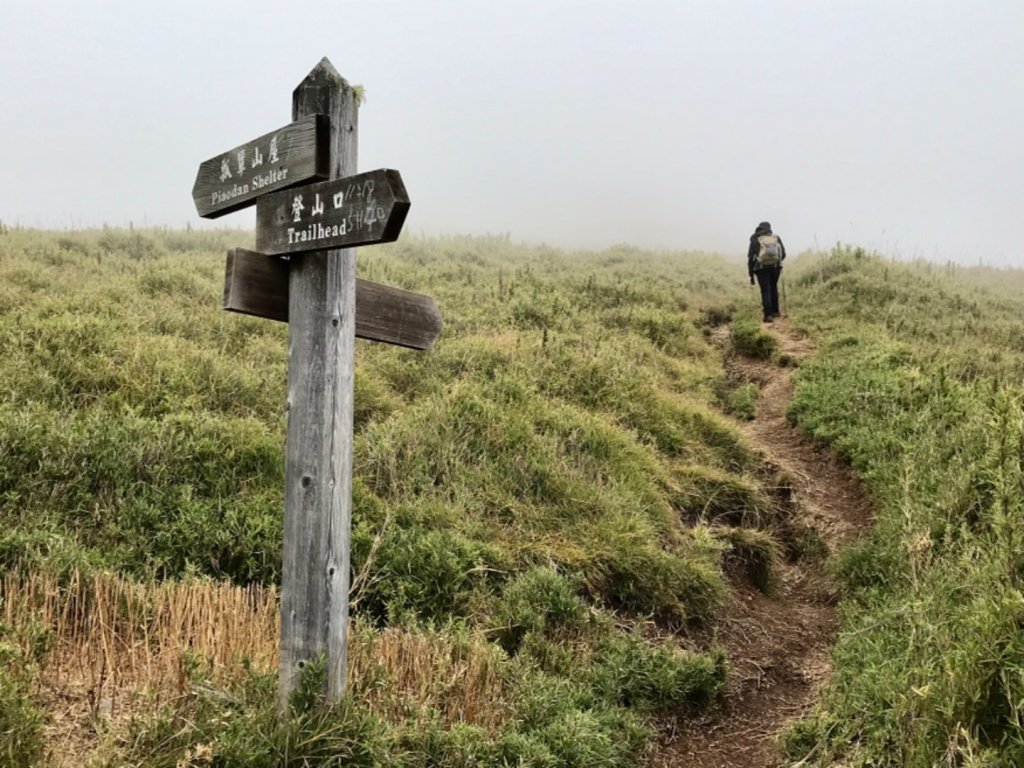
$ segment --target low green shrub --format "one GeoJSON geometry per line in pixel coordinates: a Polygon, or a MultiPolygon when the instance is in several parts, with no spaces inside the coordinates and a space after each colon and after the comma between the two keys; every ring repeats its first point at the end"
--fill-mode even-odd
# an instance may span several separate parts
{"type": "Polygon", "coordinates": [[[508,570],[509,564],[507,554],[498,547],[475,540],[451,529],[396,528],[387,535],[379,550],[377,567],[370,582],[360,596],[360,610],[379,623],[400,623],[419,620],[438,621],[471,615],[475,596],[481,591],[490,591],[500,575],[508,570]]]}
{"type": "MultiPolygon", "coordinates": [[[[226,689],[219,689],[198,681],[191,694],[184,699],[170,703],[155,715],[138,717],[127,726],[131,736],[94,762],[100,766],[144,765],[156,768],[177,768],[183,765],[215,765],[227,768],[264,768],[323,766],[375,768],[389,763],[390,740],[387,727],[349,699],[333,706],[309,701],[301,702],[288,718],[280,719],[276,709],[276,675],[260,675],[250,672],[241,682],[226,689]]],[[[300,687],[298,699],[304,695],[300,687]]]]}
{"type": "Polygon", "coordinates": [[[589,609],[569,580],[549,567],[538,567],[519,574],[507,583],[495,614],[495,622],[500,628],[495,637],[506,651],[513,653],[518,649],[525,635],[530,632],[543,635],[565,630],[581,630],[589,618],[589,609]]]}
{"type": "Polygon", "coordinates": [[[673,507],[687,518],[706,522],[763,527],[770,521],[773,505],[754,480],[733,473],[698,464],[677,465],[673,477],[675,485],[671,495],[673,507]]]}
{"type": "Polygon", "coordinates": [[[677,715],[702,710],[714,701],[725,684],[727,669],[724,652],[718,651],[708,654],[694,654],[675,648],[670,644],[655,646],[648,639],[633,633],[611,641],[599,652],[593,673],[595,689],[602,695],[615,703],[645,712],[671,713],[677,715]]]}
{"type": "Polygon", "coordinates": [[[702,622],[708,620],[723,603],[725,596],[725,589],[720,573],[715,565],[691,556],[677,554],[649,546],[637,546],[623,549],[595,561],[589,585],[614,606],[635,614],[651,616],[674,625],[686,622],[702,622]]]}
{"type": "Polygon", "coordinates": [[[755,419],[759,389],[758,385],[753,382],[748,382],[737,387],[727,389],[722,397],[722,403],[726,412],[744,421],[749,421],[755,419]]]}
{"type": "Polygon", "coordinates": [[[778,344],[774,337],[762,329],[756,320],[748,318],[734,320],[731,326],[730,336],[733,348],[737,353],[749,357],[766,360],[770,359],[778,352],[778,344]]]}
{"type": "Polygon", "coordinates": [[[736,311],[735,305],[730,303],[725,305],[714,305],[705,307],[700,310],[700,322],[705,325],[711,328],[715,328],[725,325],[731,321],[736,311]]]}

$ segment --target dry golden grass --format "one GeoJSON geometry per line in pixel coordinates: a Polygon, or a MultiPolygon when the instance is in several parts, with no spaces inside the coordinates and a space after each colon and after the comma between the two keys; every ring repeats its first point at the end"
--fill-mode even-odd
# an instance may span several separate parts
{"type": "Polygon", "coordinates": [[[258,586],[242,587],[207,581],[138,584],[108,573],[85,577],[75,572],[64,578],[42,573],[8,573],[2,581],[2,620],[16,631],[36,622],[51,630],[54,646],[41,673],[46,686],[57,689],[85,685],[96,707],[127,689],[147,689],[170,696],[179,695],[187,684],[184,662],[186,652],[206,658],[216,678],[248,658],[258,668],[276,664],[277,624],[277,590],[258,586]]]}
{"type": "Polygon", "coordinates": [[[445,724],[466,723],[489,728],[497,728],[509,712],[498,652],[480,638],[467,638],[453,644],[452,636],[439,633],[421,633],[392,628],[376,631],[357,625],[350,634],[349,673],[353,693],[373,711],[392,720],[411,720],[422,723],[431,711],[439,712],[445,724]],[[386,684],[371,684],[383,680],[386,684]]]}
{"type": "MultiPolygon", "coordinates": [[[[0,619],[14,630],[13,636],[28,636],[30,626],[41,624],[51,630],[52,648],[40,671],[40,698],[51,708],[49,736],[51,763],[62,765],[84,764],[84,757],[99,744],[100,733],[132,716],[189,693],[188,657],[201,659],[213,685],[225,684],[241,673],[243,659],[259,672],[276,670],[279,626],[277,589],[258,586],[242,587],[211,581],[136,583],[112,574],[58,576],[36,573],[8,573],[0,583],[0,619]]],[[[352,693],[374,713],[393,721],[423,722],[439,713],[446,723],[467,723],[488,728],[497,727],[509,711],[498,653],[481,638],[389,628],[380,630],[354,624],[350,630],[349,679],[352,693]]]]}

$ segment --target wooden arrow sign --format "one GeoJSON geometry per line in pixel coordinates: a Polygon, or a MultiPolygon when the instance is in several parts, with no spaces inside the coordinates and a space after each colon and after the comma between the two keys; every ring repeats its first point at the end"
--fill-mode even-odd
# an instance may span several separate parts
{"type": "Polygon", "coordinates": [[[259,252],[271,255],[294,254],[394,241],[399,235],[410,205],[399,171],[382,169],[357,175],[310,185],[261,197],[257,203],[256,247],[259,252]]]}
{"type": "Polygon", "coordinates": [[[206,218],[215,218],[254,204],[259,196],[313,180],[328,178],[328,144],[330,127],[327,116],[314,114],[201,163],[193,189],[193,197],[199,215],[206,218]]]}
{"type": "MultiPolygon", "coordinates": [[[[442,330],[443,321],[432,297],[356,278],[356,337],[421,350],[430,348],[442,330]]],[[[289,299],[289,261],[280,258],[242,249],[233,249],[228,252],[225,279],[223,306],[226,310],[287,322],[289,299]]]]}

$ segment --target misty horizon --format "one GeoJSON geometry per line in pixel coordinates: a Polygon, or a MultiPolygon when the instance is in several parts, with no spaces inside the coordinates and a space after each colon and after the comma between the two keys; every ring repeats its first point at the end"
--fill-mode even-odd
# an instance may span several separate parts
{"type": "Polygon", "coordinates": [[[1011,229],[1024,200],[1015,183],[1024,167],[1024,106],[1011,91],[1024,75],[1024,57],[1015,38],[1024,21],[1024,8],[1008,3],[778,3],[770,11],[755,2],[681,5],[651,0],[632,4],[566,2],[477,5],[467,2],[349,4],[320,2],[299,13],[266,3],[148,7],[124,2],[73,3],[61,0],[43,10],[15,7],[7,11],[0,137],[8,151],[4,185],[0,185],[0,222],[54,230],[112,225],[253,228],[252,208],[208,223],[197,216],[190,194],[199,163],[291,121],[291,91],[324,55],[350,83],[365,86],[367,99],[360,112],[360,170],[399,169],[413,201],[405,232],[430,236],[504,234],[519,242],[597,251],[620,243],[661,251],[708,251],[741,256],[756,222],[769,219],[792,253],[846,242],[898,258],[1024,266],[1011,229]]]}

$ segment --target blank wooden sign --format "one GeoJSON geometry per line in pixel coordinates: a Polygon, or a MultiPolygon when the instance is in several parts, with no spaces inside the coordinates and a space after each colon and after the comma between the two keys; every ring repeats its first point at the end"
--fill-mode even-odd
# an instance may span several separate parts
{"type": "MultiPolygon", "coordinates": [[[[356,337],[421,350],[430,348],[443,328],[442,318],[434,300],[428,296],[357,278],[356,285],[356,337]]],[[[233,249],[228,252],[223,304],[225,310],[288,322],[289,284],[289,262],[284,259],[243,249],[233,249]]]]}

